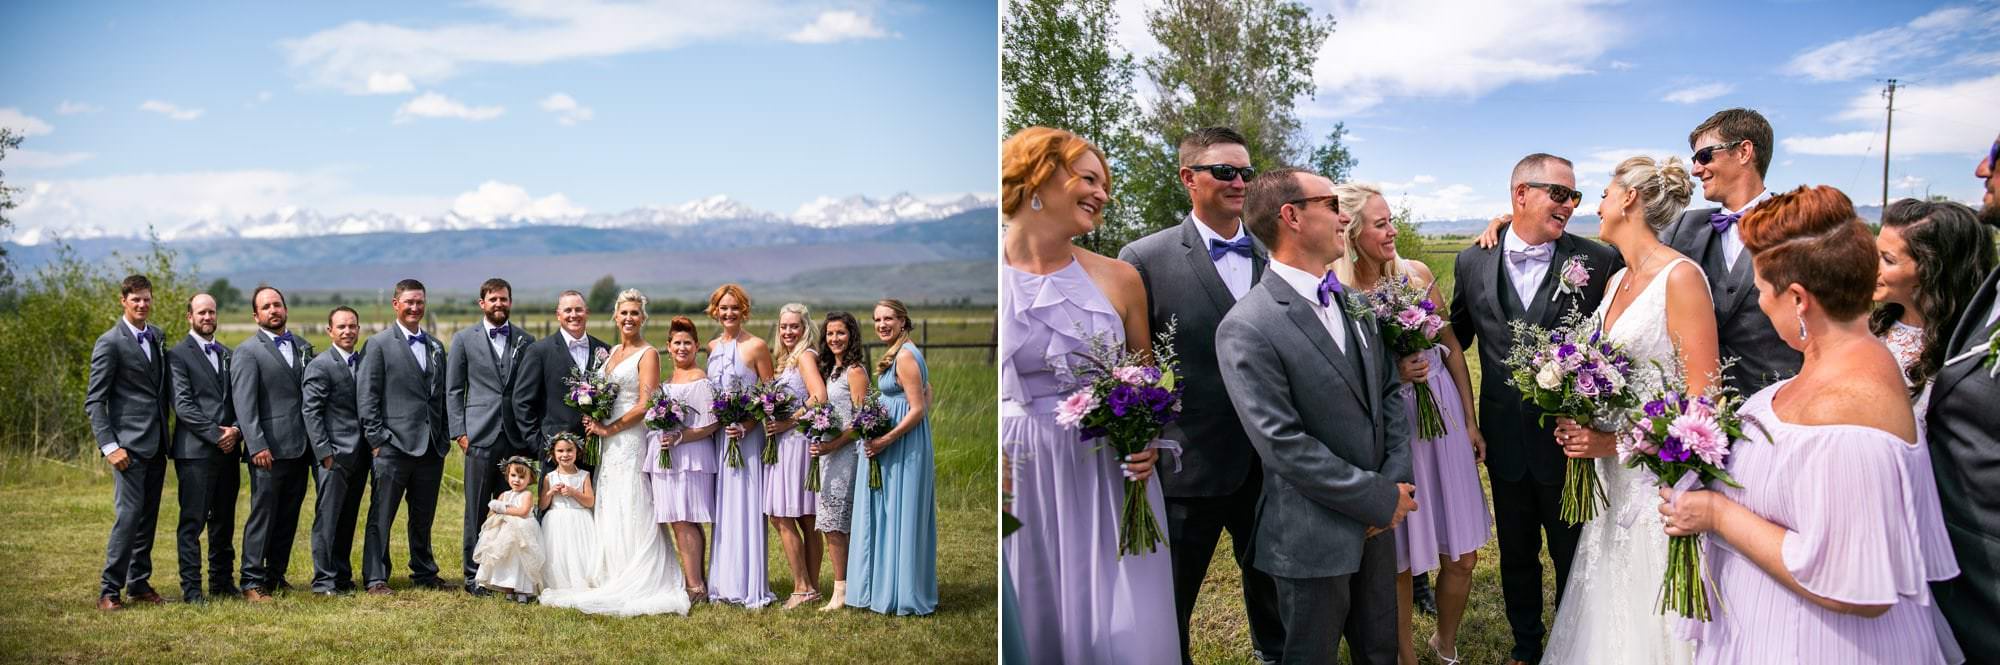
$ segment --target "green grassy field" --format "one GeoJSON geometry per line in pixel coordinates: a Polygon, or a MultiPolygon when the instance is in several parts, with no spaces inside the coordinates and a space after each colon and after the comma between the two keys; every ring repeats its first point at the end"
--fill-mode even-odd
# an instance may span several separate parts
{"type": "MultiPolygon", "coordinates": [[[[996,427],[995,368],[981,363],[935,362],[930,366],[939,404],[932,413],[938,489],[940,606],[928,617],[891,617],[854,609],[836,612],[702,605],[686,617],[608,618],[451,592],[411,591],[403,568],[391,580],[396,596],[323,598],[304,593],[310,574],[309,534],[312,500],[307,500],[290,565],[290,582],[301,590],[259,607],[232,598],[196,607],[176,602],[103,614],[92,607],[112,516],[112,489],[106,467],[94,458],[75,463],[12,454],[0,458],[0,598],[0,662],[190,662],[461,662],[475,659],[583,663],[628,661],[747,662],[993,662],[996,657],[996,484],[992,437],[996,427]]],[[[462,456],[451,455],[433,534],[435,553],[449,583],[457,583],[462,519],[462,456]]],[[[152,555],[155,587],[171,599],[179,598],[173,526],[178,517],[175,479],[169,472],[152,555]]],[[[793,584],[776,537],[768,539],[770,585],[781,594],[793,584]]],[[[398,563],[406,560],[406,543],[399,529],[392,542],[398,563]]],[[[247,508],[247,481],[238,505],[238,545],[247,508]]],[[[818,582],[823,592],[831,587],[830,570],[818,582]]]]}

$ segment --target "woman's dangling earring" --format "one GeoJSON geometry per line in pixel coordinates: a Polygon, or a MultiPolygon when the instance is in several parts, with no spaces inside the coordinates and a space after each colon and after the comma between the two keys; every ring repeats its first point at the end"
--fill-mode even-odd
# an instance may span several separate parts
{"type": "Polygon", "coordinates": [[[1031,195],[1030,208],[1033,210],[1041,210],[1043,206],[1038,194],[1031,195]]]}
{"type": "Polygon", "coordinates": [[[1798,310],[1795,315],[1797,319],[1799,328],[1799,338],[1802,343],[1806,341],[1808,337],[1807,327],[1803,319],[1802,310],[1798,310]]]}

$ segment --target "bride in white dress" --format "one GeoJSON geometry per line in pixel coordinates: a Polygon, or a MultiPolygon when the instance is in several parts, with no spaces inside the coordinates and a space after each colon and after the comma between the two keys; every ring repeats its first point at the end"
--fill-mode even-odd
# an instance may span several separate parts
{"type": "MultiPolygon", "coordinates": [[[[1655,480],[1647,470],[1623,467],[1616,459],[1613,436],[1563,420],[1556,430],[1557,441],[1571,457],[1595,458],[1609,507],[1584,525],[1569,579],[1542,662],[1553,664],[1684,664],[1692,661],[1693,645],[1674,636],[1674,618],[1657,610],[1658,593],[1666,566],[1667,541],[1657,509],[1660,503],[1655,480]]],[[[1600,206],[1601,238],[1618,248],[1628,268],[1612,276],[1596,314],[1608,340],[1623,347],[1639,369],[1636,384],[1658,386],[1659,378],[1652,365],[1684,367],[1691,392],[1711,386],[1718,367],[1715,317],[1706,277],[1698,265],[1658,240],[1658,231],[1677,218],[1688,202],[1692,184],[1677,157],[1658,165],[1649,157],[1633,157],[1617,166],[1600,206]]]]}
{"type": "Polygon", "coordinates": [[[612,411],[615,419],[605,423],[585,422],[591,433],[603,437],[596,477],[595,523],[605,564],[600,586],[585,589],[547,590],[540,598],[543,605],[574,608],[587,613],[626,616],[671,613],[686,615],[690,605],[672,544],[654,518],[649,479],[644,475],[644,456],[648,451],[641,403],[657,389],[660,377],[658,351],[643,341],[646,298],[634,288],[619,293],[613,318],[622,338],[600,370],[619,386],[612,411]]]}

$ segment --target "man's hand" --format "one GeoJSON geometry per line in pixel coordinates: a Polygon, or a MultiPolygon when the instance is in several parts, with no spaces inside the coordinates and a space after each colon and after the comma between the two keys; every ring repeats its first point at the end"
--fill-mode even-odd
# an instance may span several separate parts
{"type": "Polygon", "coordinates": [[[462,454],[469,454],[469,441],[468,436],[462,435],[456,438],[456,442],[462,454]]]}
{"type": "Polygon", "coordinates": [[[320,459],[320,466],[324,469],[330,470],[333,465],[333,458],[330,456],[320,459]]]}
{"type": "Polygon", "coordinates": [[[117,470],[122,471],[127,469],[132,463],[132,458],[123,447],[119,447],[110,452],[104,459],[117,470]]]}
{"type": "Polygon", "coordinates": [[[258,468],[267,469],[271,468],[274,458],[269,449],[258,452],[252,456],[251,463],[258,468]]]}
{"type": "Polygon", "coordinates": [[[242,437],[240,428],[236,427],[226,426],[220,429],[221,435],[218,439],[218,448],[225,453],[229,453],[233,452],[241,441],[242,437]]]}
{"type": "Polygon", "coordinates": [[[1393,529],[1399,526],[1408,513],[1416,511],[1418,507],[1414,497],[1414,485],[1407,483],[1397,483],[1398,495],[1398,504],[1392,517],[1391,523],[1385,528],[1393,529]]]}

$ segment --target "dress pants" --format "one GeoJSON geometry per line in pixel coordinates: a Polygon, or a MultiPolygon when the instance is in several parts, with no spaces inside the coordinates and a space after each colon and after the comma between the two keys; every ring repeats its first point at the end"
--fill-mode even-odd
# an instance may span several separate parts
{"type": "Polygon", "coordinates": [[[183,597],[192,598],[201,596],[203,587],[201,540],[204,530],[208,537],[208,593],[214,595],[230,595],[237,587],[232,581],[236,555],[234,544],[236,503],[240,489],[243,463],[240,457],[217,455],[212,457],[174,460],[178,486],[179,516],[177,528],[177,551],[183,597]]]}
{"type": "Polygon", "coordinates": [[[1542,652],[1544,635],[1541,548],[1546,535],[1550,559],[1554,562],[1557,587],[1555,601],[1560,604],[1581,533],[1581,525],[1570,525],[1560,518],[1562,483],[1544,484],[1525,474],[1522,479],[1509,481],[1494,477],[1490,479],[1499,552],[1503,602],[1514,640],[1509,657],[1529,663],[1538,663],[1542,652]]]}
{"type": "Polygon", "coordinates": [[[374,487],[371,492],[371,508],[365,536],[363,571],[365,585],[387,584],[393,566],[389,553],[389,535],[399,507],[407,497],[409,507],[407,529],[410,552],[409,566],[412,582],[422,586],[439,585],[439,568],[433,556],[431,534],[443,470],[444,458],[431,456],[411,457],[385,447],[372,463],[374,487]]]}
{"type": "Polygon", "coordinates": [[[370,474],[369,465],[364,461],[358,464],[344,465],[336,461],[330,469],[315,464],[312,469],[316,485],[315,516],[311,539],[314,571],[311,589],[316,592],[342,592],[354,589],[355,585],[351,555],[359,511],[370,474]]]}
{"type": "Polygon", "coordinates": [[[1273,576],[1278,595],[1278,608],[1286,629],[1282,664],[1323,664],[1340,662],[1338,644],[1341,637],[1347,641],[1355,663],[1371,665],[1394,665],[1397,657],[1395,577],[1397,566],[1392,532],[1384,532],[1364,541],[1361,565],[1354,574],[1315,578],[1292,578],[1273,576]]]}
{"type": "Polygon", "coordinates": [[[1282,656],[1285,632],[1278,613],[1276,587],[1269,575],[1247,564],[1253,547],[1257,505],[1261,497],[1262,470],[1253,465],[1241,486],[1231,494],[1215,497],[1166,497],[1166,523],[1172,567],[1179,635],[1183,663],[1192,664],[1189,648],[1189,622],[1220,537],[1225,530],[1229,534],[1236,564],[1242,575],[1243,597],[1255,656],[1265,660],[1277,660],[1282,656]]]}
{"type": "Polygon", "coordinates": [[[167,457],[163,452],[151,458],[141,458],[127,449],[131,462],[124,471],[113,469],[115,521],[107,541],[106,560],[101,577],[100,596],[117,596],[125,590],[139,595],[153,590],[149,582],[152,569],[151,554],[165,474],[167,457]]]}
{"type": "Polygon", "coordinates": [[[260,589],[268,593],[289,586],[285,579],[297,530],[300,512],[306,492],[312,463],[310,454],[288,459],[273,459],[269,469],[250,465],[251,511],[245,526],[241,572],[243,589],[260,589]]]}

